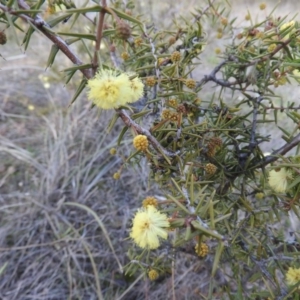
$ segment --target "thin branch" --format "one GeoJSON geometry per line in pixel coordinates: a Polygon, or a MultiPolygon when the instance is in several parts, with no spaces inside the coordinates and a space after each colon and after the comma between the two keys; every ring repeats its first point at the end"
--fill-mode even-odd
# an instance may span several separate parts
{"type": "MultiPolygon", "coordinates": [[[[99,12],[99,21],[97,26],[96,41],[94,56],[93,61],[93,66],[94,74],[98,66],[98,55],[100,48],[102,37],[104,22],[105,15],[106,11],[107,10],[103,9],[99,12]]],[[[103,8],[106,8],[107,4],[106,5],[106,0],[103,0],[102,3],[103,8]]]]}
{"type": "Polygon", "coordinates": [[[274,162],[279,159],[279,156],[283,156],[284,155],[299,144],[300,142],[300,133],[294,137],[290,142],[288,142],[280,148],[274,151],[271,155],[267,156],[252,168],[258,168],[263,167],[269,164],[274,162]]]}

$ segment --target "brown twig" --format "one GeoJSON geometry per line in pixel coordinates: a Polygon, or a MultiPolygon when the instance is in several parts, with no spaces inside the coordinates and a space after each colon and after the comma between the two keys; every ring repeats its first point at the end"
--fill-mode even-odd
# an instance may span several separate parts
{"type": "MultiPolygon", "coordinates": [[[[103,34],[104,19],[105,17],[106,11],[107,10],[103,9],[99,12],[99,21],[97,26],[96,41],[94,56],[93,61],[93,72],[95,75],[98,65],[98,53],[100,49],[101,42],[103,34]]],[[[102,0],[102,4],[103,8],[106,8],[107,5],[106,0],[102,0]]]]}
{"type": "Polygon", "coordinates": [[[300,133],[294,137],[290,142],[288,142],[280,148],[274,151],[271,155],[267,156],[254,166],[255,170],[257,168],[263,167],[269,164],[278,160],[279,156],[283,156],[284,155],[299,144],[300,142],[300,133]]]}

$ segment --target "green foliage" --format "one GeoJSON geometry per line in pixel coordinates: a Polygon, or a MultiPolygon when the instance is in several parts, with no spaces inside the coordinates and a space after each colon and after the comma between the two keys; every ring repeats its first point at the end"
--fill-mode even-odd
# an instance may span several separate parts
{"type": "MultiPolygon", "coordinates": [[[[60,50],[74,63],[74,67],[65,69],[67,84],[75,74],[81,72],[83,77],[71,102],[72,104],[83,91],[87,81],[93,77],[98,68],[115,68],[138,75],[145,83],[144,96],[130,107],[118,108],[108,128],[113,127],[119,116],[125,123],[118,140],[121,144],[130,126],[136,133],[147,136],[151,146],[145,151],[135,151],[127,157],[123,165],[136,164],[142,159],[148,160],[150,181],[159,184],[166,199],[158,204],[161,211],[168,215],[173,238],[161,246],[177,253],[202,241],[210,247],[212,283],[203,289],[207,297],[214,299],[216,293],[226,295],[231,299],[241,299],[246,296],[252,299],[273,298],[277,295],[287,297],[289,290],[283,279],[288,268],[294,266],[299,257],[299,247],[297,234],[292,243],[285,237],[282,222],[288,218],[290,211],[299,218],[300,183],[298,147],[300,140],[299,127],[300,121],[299,106],[285,100],[278,106],[276,88],[297,80],[300,67],[300,30],[297,22],[287,17],[277,18],[272,13],[257,23],[238,28],[225,8],[208,1],[205,8],[197,9],[188,19],[176,18],[170,28],[158,29],[156,25],[149,25],[136,14],[132,1],[127,3],[127,7],[117,1],[109,8],[106,4],[89,6],[87,2],[78,8],[70,1],[48,1],[47,13],[51,13],[47,24],[37,14],[44,8],[42,0],[27,6],[16,6],[14,1],[1,1],[1,22],[11,29],[17,42],[16,30],[26,31],[23,41],[25,51],[30,44],[32,35],[39,31],[46,35],[53,43],[46,67],[54,65],[60,50]],[[202,58],[207,48],[205,30],[208,24],[217,28],[217,38],[230,37],[217,65],[204,78],[198,78],[197,71],[205,62],[202,58]],[[277,126],[279,111],[294,123],[294,128],[284,128],[278,124],[286,143],[269,155],[264,154],[260,144],[270,142],[271,136],[260,132],[260,128],[269,123],[277,126]],[[83,63],[68,45],[82,41],[85,47],[83,63]],[[72,32],[55,28],[68,18],[74,18],[72,32]],[[139,125],[149,114],[152,119],[150,129],[139,125]],[[287,157],[286,153],[293,148],[297,148],[293,156],[287,157]],[[209,95],[202,92],[211,83],[209,95]],[[77,20],[84,22],[85,26],[76,27],[77,20]],[[223,278],[223,287],[217,284],[219,277],[223,278]],[[20,23],[20,19],[27,21],[28,27],[20,23]],[[87,13],[97,13],[93,20],[87,13]],[[75,38],[65,42],[64,36],[75,38]],[[65,11],[54,13],[63,6],[65,11]]],[[[152,267],[168,274],[172,267],[172,258],[159,251],[131,249],[128,252],[129,262],[125,269],[126,276],[132,276],[141,269],[145,273],[152,267]]]]}

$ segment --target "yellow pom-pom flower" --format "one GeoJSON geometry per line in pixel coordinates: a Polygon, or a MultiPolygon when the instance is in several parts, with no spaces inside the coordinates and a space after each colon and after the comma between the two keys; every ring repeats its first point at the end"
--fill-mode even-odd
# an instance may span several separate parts
{"type": "Polygon", "coordinates": [[[172,53],[171,56],[171,61],[174,62],[179,62],[181,58],[181,55],[179,51],[176,51],[172,53]]]}
{"type": "Polygon", "coordinates": [[[129,102],[134,102],[138,100],[139,98],[143,96],[144,89],[144,85],[140,79],[141,78],[136,77],[130,81],[131,83],[130,87],[131,87],[132,92],[131,99],[129,102]]]}
{"type": "Polygon", "coordinates": [[[218,56],[221,52],[221,49],[220,48],[216,48],[215,51],[215,52],[218,56]]]}
{"type": "Polygon", "coordinates": [[[120,179],[121,175],[119,172],[117,172],[113,174],[113,179],[117,180],[120,179]]]}
{"type": "Polygon", "coordinates": [[[134,43],[136,47],[140,47],[143,42],[143,39],[139,37],[135,39],[134,42],[134,43]]]}
{"type": "Polygon", "coordinates": [[[130,56],[128,52],[123,52],[121,55],[121,56],[124,61],[128,60],[130,56]]]}
{"type": "Polygon", "coordinates": [[[261,3],[259,6],[260,10],[264,10],[266,8],[266,4],[265,3],[261,3]]]}
{"type": "Polygon", "coordinates": [[[149,144],[147,137],[144,135],[137,135],[133,140],[133,144],[136,149],[140,151],[144,151],[148,148],[149,144]]]}
{"type": "Polygon", "coordinates": [[[151,76],[152,77],[147,77],[146,80],[146,85],[150,87],[152,87],[156,84],[156,80],[155,77],[151,76]]]}
{"type": "Polygon", "coordinates": [[[282,31],[290,27],[294,27],[295,26],[295,22],[293,19],[292,21],[285,23],[282,25],[281,24],[280,31],[282,31]]]}
{"type": "Polygon", "coordinates": [[[185,85],[190,89],[194,89],[196,86],[196,81],[193,79],[190,78],[185,80],[185,85]]]}
{"type": "Polygon", "coordinates": [[[148,276],[151,281],[152,281],[156,280],[159,276],[159,274],[156,270],[152,269],[148,272],[148,276]]]}
{"type": "Polygon", "coordinates": [[[261,192],[259,192],[255,194],[255,197],[260,200],[264,198],[265,196],[265,194],[261,192]]]}
{"type": "Polygon", "coordinates": [[[203,257],[207,256],[208,252],[209,252],[209,248],[207,244],[203,243],[199,244],[201,245],[197,244],[195,247],[195,252],[196,252],[198,256],[203,257]]]}
{"type": "Polygon", "coordinates": [[[149,196],[147,197],[143,200],[142,206],[143,204],[143,207],[147,207],[147,206],[151,205],[155,207],[157,207],[158,203],[157,199],[155,197],[149,196]]]}
{"type": "Polygon", "coordinates": [[[288,180],[293,178],[292,173],[291,171],[286,169],[287,168],[281,168],[279,171],[275,170],[271,170],[269,173],[269,177],[268,181],[271,188],[276,192],[280,193],[285,192],[288,185],[288,180]]]}
{"type": "Polygon", "coordinates": [[[142,96],[143,92],[143,84],[138,77],[130,81],[129,75],[125,73],[118,75],[116,71],[112,70],[106,70],[102,69],[97,73],[95,77],[89,80],[87,85],[89,89],[88,94],[88,99],[90,100],[97,106],[104,109],[110,109],[117,108],[130,102],[134,102],[138,100],[142,96]]]}
{"type": "Polygon", "coordinates": [[[210,163],[209,163],[205,165],[205,168],[204,168],[207,174],[207,175],[211,176],[209,175],[214,175],[216,173],[217,169],[217,168],[214,164],[210,163]]]}
{"type": "Polygon", "coordinates": [[[300,268],[294,268],[290,267],[287,272],[286,275],[286,279],[288,284],[290,285],[294,285],[298,283],[300,283],[300,268]]]}
{"type": "Polygon", "coordinates": [[[140,209],[136,214],[133,220],[133,224],[130,236],[138,246],[142,248],[155,249],[160,246],[160,242],[159,238],[167,239],[168,233],[166,229],[170,226],[167,215],[158,211],[154,206],[150,205],[145,208],[140,209]]]}
{"type": "Polygon", "coordinates": [[[225,26],[228,24],[228,19],[223,17],[222,19],[221,17],[221,24],[225,26]]]}
{"type": "Polygon", "coordinates": [[[117,151],[115,148],[111,148],[109,152],[110,152],[111,155],[116,155],[117,151]]]}

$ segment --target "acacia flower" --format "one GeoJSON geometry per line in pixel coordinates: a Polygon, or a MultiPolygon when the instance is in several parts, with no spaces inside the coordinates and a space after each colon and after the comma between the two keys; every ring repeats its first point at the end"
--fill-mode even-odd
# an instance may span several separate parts
{"type": "Polygon", "coordinates": [[[151,205],[144,208],[139,209],[135,216],[133,220],[133,224],[130,236],[138,246],[142,248],[155,249],[159,247],[160,243],[159,238],[167,239],[168,233],[165,228],[168,228],[170,225],[166,214],[160,212],[153,206],[151,205]]]}
{"type": "Polygon", "coordinates": [[[149,196],[145,198],[142,203],[143,207],[147,207],[147,206],[151,205],[155,207],[157,207],[158,203],[158,201],[155,197],[149,196]]]}
{"type": "Polygon", "coordinates": [[[282,26],[281,24],[280,31],[282,31],[289,27],[294,27],[295,25],[295,21],[293,20],[287,23],[284,23],[282,26]]]}
{"type": "Polygon", "coordinates": [[[159,276],[159,274],[156,270],[152,269],[148,272],[148,276],[151,281],[152,281],[156,280],[159,276]]]}
{"type": "Polygon", "coordinates": [[[292,173],[291,171],[286,169],[287,168],[282,168],[278,171],[274,170],[271,170],[269,173],[269,178],[268,180],[269,184],[273,190],[279,193],[284,192],[285,192],[288,185],[288,180],[293,178],[292,173]]]}
{"type": "Polygon", "coordinates": [[[133,140],[133,144],[136,149],[140,151],[144,151],[148,148],[149,144],[147,137],[144,135],[137,135],[133,140]]]}
{"type": "Polygon", "coordinates": [[[285,24],[281,25],[280,30],[281,32],[287,29],[288,28],[294,28],[290,31],[287,32],[289,33],[285,33],[284,36],[285,38],[289,38],[291,33],[295,32],[296,31],[295,26],[295,21],[293,20],[287,23],[283,23],[285,24]]]}
{"type": "Polygon", "coordinates": [[[132,92],[131,101],[128,102],[134,102],[138,100],[139,98],[143,96],[144,89],[144,85],[140,79],[141,78],[136,77],[130,81],[131,83],[130,87],[132,92]]]}
{"type": "Polygon", "coordinates": [[[287,272],[286,275],[286,279],[288,284],[290,285],[294,285],[300,282],[300,268],[294,268],[290,267],[287,272]]]}
{"type": "Polygon", "coordinates": [[[97,106],[104,109],[110,109],[117,108],[127,103],[137,101],[141,96],[143,92],[143,85],[141,81],[137,78],[130,80],[129,75],[125,73],[118,74],[115,70],[107,70],[101,69],[96,75],[95,77],[89,80],[87,85],[89,89],[88,94],[88,99],[90,100],[97,106]]]}
{"type": "Polygon", "coordinates": [[[208,252],[209,252],[209,248],[207,244],[203,243],[199,244],[197,243],[195,247],[195,252],[196,252],[198,256],[203,257],[207,256],[208,252]]]}

